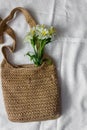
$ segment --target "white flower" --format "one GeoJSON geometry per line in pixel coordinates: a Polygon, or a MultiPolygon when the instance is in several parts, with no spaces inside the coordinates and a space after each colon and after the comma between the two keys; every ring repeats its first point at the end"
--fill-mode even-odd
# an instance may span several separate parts
{"type": "Polygon", "coordinates": [[[24,42],[28,42],[31,43],[32,37],[30,34],[31,33],[28,33],[25,38],[24,41],[24,42]]]}
{"type": "Polygon", "coordinates": [[[36,32],[35,33],[36,29],[34,26],[30,31],[30,33],[29,34],[33,37],[34,36],[36,32]]]}
{"type": "Polygon", "coordinates": [[[38,39],[42,39],[40,40],[51,38],[52,40],[55,34],[55,29],[52,27],[48,28],[44,25],[36,25],[35,27],[31,28],[30,32],[28,33],[25,39],[26,40],[29,42],[31,41],[31,38],[32,40],[34,36],[38,38],[38,39]]]}
{"type": "Polygon", "coordinates": [[[54,32],[56,32],[54,27],[52,25],[49,29],[49,34],[52,35],[56,33],[54,32]]]}

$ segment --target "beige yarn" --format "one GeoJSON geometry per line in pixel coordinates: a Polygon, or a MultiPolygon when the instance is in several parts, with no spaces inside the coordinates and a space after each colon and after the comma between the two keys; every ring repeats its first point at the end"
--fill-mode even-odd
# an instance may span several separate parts
{"type": "MultiPolygon", "coordinates": [[[[39,121],[51,119],[54,119],[60,116],[61,112],[61,108],[60,91],[60,86],[56,72],[56,69],[54,63],[53,63],[49,65],[48,64],[44,62],[40,67],[36,67],[36,66],[32,64],[26,65],[13,65],[7,60],[6,53],[5,49],[9,49],[10,51],[14,51],[15,47],[14,45],[13,48],[9,48],[9,46],[4,46],[2,49],[5,59],[3,61],[1,65],[1,73],[2,87],[5,105],[9,120],[16,122],[38,121],[39,121]]],[[[35,22],[27,11],[23,8],[17,7],[19,8],[14,9],[9,16],[10,18],[11,19],[14,14],[16,10],[21,10],[22,13],[23,11],[26,18],[26,20],[31,24],[29,25],[35,26],[35,22]]],[[[1,27],[5,27],[7,26],[6,23],[9,19],[7,16],[7,19],[3,20],[2,25],[1,27]]],[[[15,42],[13,43],[16,43],[15,37],[13,35],[13,38],[15,42]]],[[[6,32],[6,29],[3,30],[6,32]]],[[[13,30],[10,31],[13,32],[13,30]]]]}

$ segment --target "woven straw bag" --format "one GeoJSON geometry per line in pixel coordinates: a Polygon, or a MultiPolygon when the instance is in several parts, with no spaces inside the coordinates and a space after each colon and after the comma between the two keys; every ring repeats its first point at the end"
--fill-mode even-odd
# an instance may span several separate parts
{"type": "Polygon", "coordinates": [[[19,7],[18,7],[14,9],[13,9],[9,16],[3,20],[1,18],[0,27],[0,42],[3,42],[3,33],[5,32],[13,38],[14,42],[12,47],[8,46],[4,46],[3,45],[2,50],[4,57],[4,59],[1,64],[1,73],[2,89],[4,98],[5,106],[8,115],[8,119],[15,122],[19,122],[38,121],[47,120],[51,119],[55,119],[60,116],[61,112],[60,92],[60,87],[56,73],[56,69],[54,64],[52,61],[52,64],[48,65],[48,64],[44,62],[40,67],[37,67],[32,64],[26,65],[14,65],[10,63],[7,57],[7,53],[6,50],[9,49],[9,51],[13,52],[15,50],[16,40],[15,34],[14,32],[6,23],[12,19],[14,15],[15,12],[18,11],[22,12],[25,16],[27,22],[29,23],[30,27],[32,27],[36,25],[36,23],[31,16],[28,11],[23,8],[19,7]]]}

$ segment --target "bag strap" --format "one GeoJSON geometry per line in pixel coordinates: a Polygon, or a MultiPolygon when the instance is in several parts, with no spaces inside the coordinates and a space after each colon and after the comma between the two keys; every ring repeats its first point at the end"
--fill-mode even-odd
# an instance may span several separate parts
{"type": "MultiPolygon", "coordinates": [[[[7,35],[10,35],[14,41],[12,48],[11,46],[3,46],[2,48],[2,52],[5,59],[9,64],[12,64],[8,61],[6,53],[6,49],[7,49],[11,52],[14,52],[15,51],[16,43],[16,38],[14,30],[7,25],[7,21],[8,22],[13,18],[16,11],[19,11],[23,13],[25,17],[27,22],[30,26],[31,27],[36,26],[36,23],[30,14],[27,10],[21,7],[16,7],[18,8],[14,8],[8,16],[9,17],[6,17],[3,21],[0,17],[0,22],[1,20],[0,25],[0,42],[3,42],[4,41],[3,37],[3,33],[5,32],[9,34],[7,35]]],[[[19,67],[17,65],[14,67],[19,67]]]]}
{"type": "MultiPolygon", "coordinates": [[[[12,28],[6,24],[6,27],[4,31],[6,33],[10,36],[11,36],[11,38],[15,41],[13,43],[12,50],[16,49],[15,48],[16,43],[16,39],[15,34],[12,28]]],[[[0,44],[4,42],[4,38],[3,35],[0,35],[0,44]]],[[[2,21],[2,20],[1,16],[0,19],[0,25],[2,21]]],[[[0,27],[0,31],[1,29],[3,27],[0,27]]]]}

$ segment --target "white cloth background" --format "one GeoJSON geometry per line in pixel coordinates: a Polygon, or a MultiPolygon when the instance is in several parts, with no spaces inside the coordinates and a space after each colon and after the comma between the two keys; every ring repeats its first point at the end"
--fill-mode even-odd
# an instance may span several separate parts
{"type": "MultiPolygon", "coordinates": [[[[24,123],[13,123],[8,120],[7,117],[4,106],[1,85],[0,86],[0,130],[87,130],[87,35],[87,16],[86,18],[87,10],[87,1],[85,0],[32,0],[0,0],[0,17],[5,18],[10,12],[14,7],[21,6],[26,8],[30,10],[31,14],[35,17],[36,21],[40,24],[53,25],[57,28],[57,36],[55,41],[47,46],[46,51],[55,59],[58,72],[60,76],[61,80],[62,112],[62,116],[56,120],[44,121],[40,122],[24,123]]],[[[17,51],[13,54],[9,55],[9,57],[12,61],[14,63],[19,64],[23,64],[30,63],[28,57],[24,57],[24,54],[30,49],[28,45],[27,44],[23,44],[23,39],[27,31],[29,30],[23,15],[20,14],[14,21],[9,24],[11,25],[16,32],[17,38],[18,39],[17,46],[17,51]]],[[[6,40],[5,41],[5,45],[13,43],[10,37],[6,35],[5,36],[6,40]]],[[[0,61],[2,61],[3,57],[1,51],[0,52],[0,61]]],[[[4,45],[0,45],[0,49],[2,46],[4,45]]]]}

